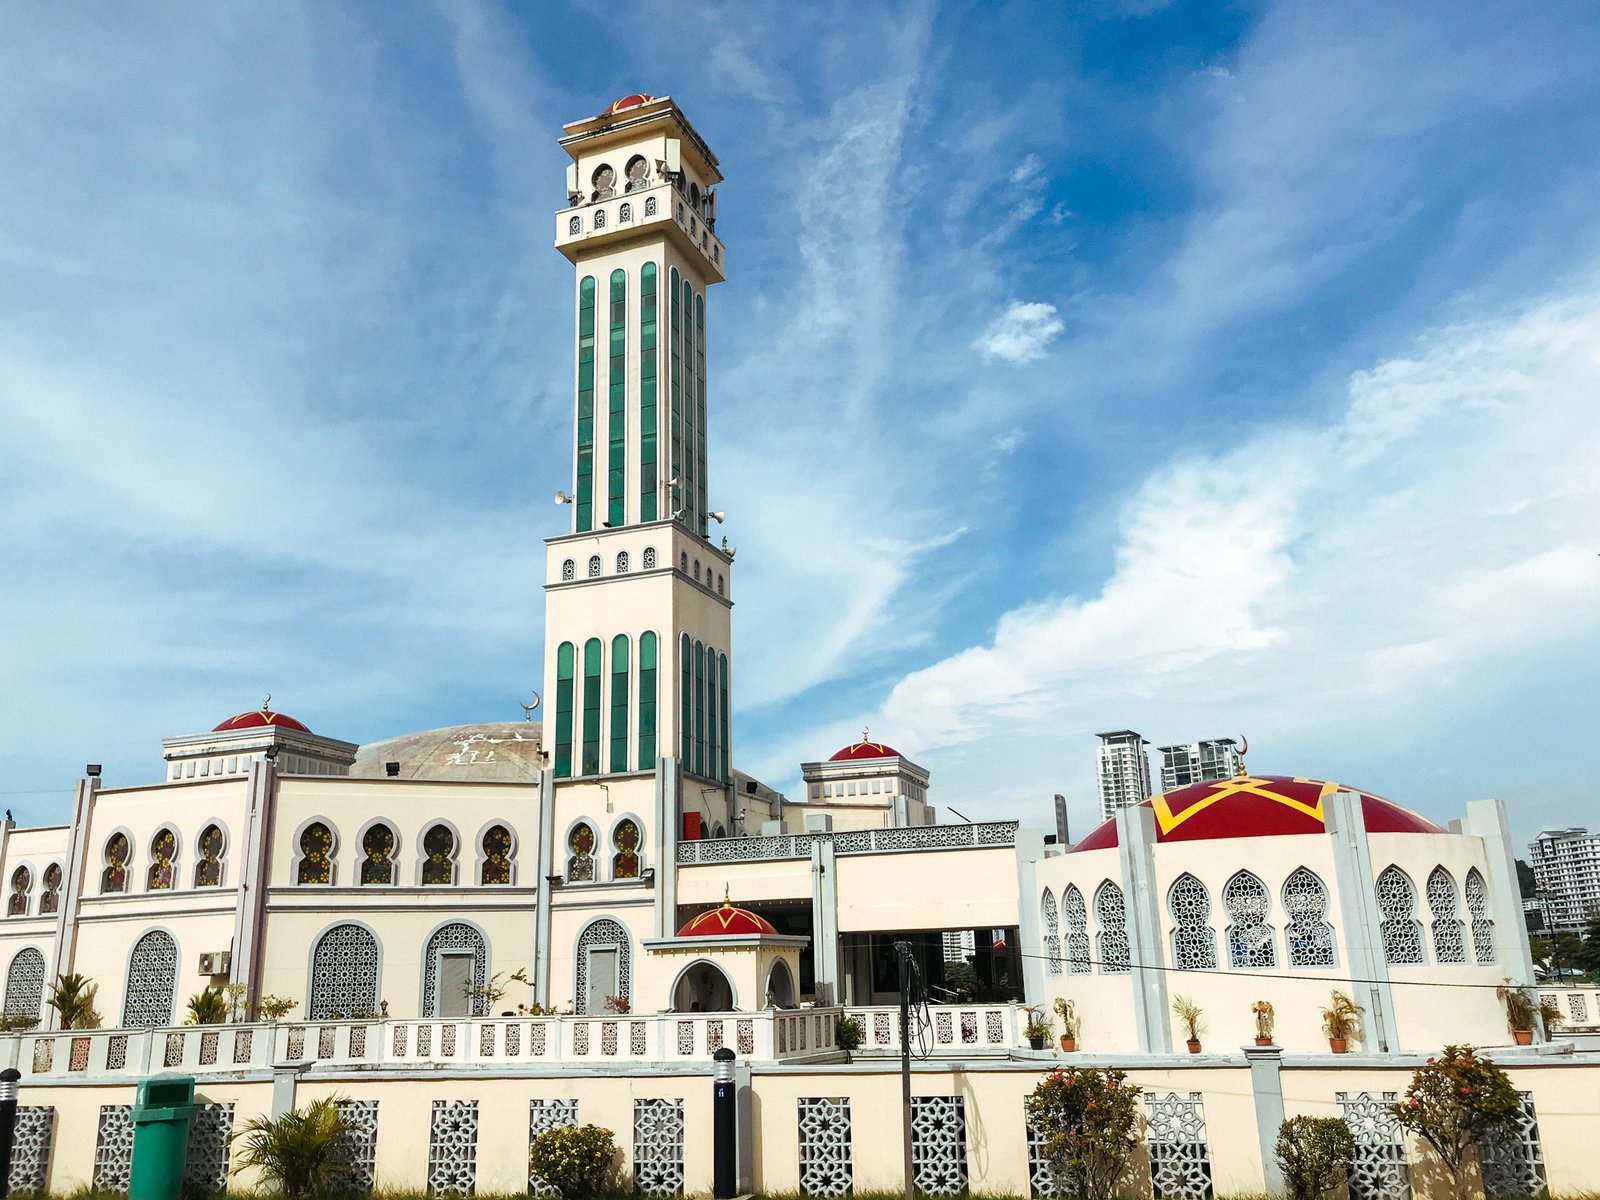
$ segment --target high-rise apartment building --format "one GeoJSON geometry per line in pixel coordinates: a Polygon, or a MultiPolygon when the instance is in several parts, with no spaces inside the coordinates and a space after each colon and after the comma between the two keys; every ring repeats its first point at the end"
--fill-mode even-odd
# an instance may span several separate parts
{"type": "Polygon", "coordinates": [[[1538,893],[1547,932],[1554,933],[1583,931],[1591,921],[1600,917],[1600,835],[1582,827],[1542,831],[1530,846],[1531,865],[1536,875],[1538,893]]]}
{"type": "Polygon", "coordinates": [[[1151,775],[1148,757],[1144,747],[1149,743],[1139,734],[1130,730],[1099,732],[1100,744],[1097,751],[1099,790],[1103,817],[1108,820],[1117,809],[1141,803],[1151,795],[1151,775]]]}
{"type": "Polygon", "coordinates": [[[1159,752],[1162,756],[1161,780],[1163,792],[1198,782],[1231,778],[1239,774],[1241,758],[1237,743],[1232,738],[1219,738],[1160,747],[1159,752]]]}

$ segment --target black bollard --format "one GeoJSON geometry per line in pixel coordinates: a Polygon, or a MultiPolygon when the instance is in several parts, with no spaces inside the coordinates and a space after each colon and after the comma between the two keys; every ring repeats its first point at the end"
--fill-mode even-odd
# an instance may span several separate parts
{"type": "Polygon", "coordinates": [[[715,1200],[733,1200],[737,1193],[737,1166],[736,1101],[733,1063],[735,1059],[734,1051],[725,1045],[714,1051],[714,1096],[713,1111],[714,1123],[713,1138],[714,1164],[713,1193],[715,1200]]]}
{"type": "Polygon", "coordinates": [[[4,1200],[9,1192],[9,1178],[13,1153],[18,1104],[20,1072],[14,1068],[0,1069],[0,1200],[4,1200]]]}

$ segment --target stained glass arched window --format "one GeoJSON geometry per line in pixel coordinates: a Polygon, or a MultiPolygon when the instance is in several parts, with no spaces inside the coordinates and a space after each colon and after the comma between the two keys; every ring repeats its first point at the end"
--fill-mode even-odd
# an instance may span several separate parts
{"type": "Polygon", "coordinates": [[[130,842],[125,834],[119,832],[112,835],[106,843],[104,853],[105,866],[101,874],[101,894],[122,893],[126,892],[128,883],[127,870],[131,852],[130,842]]]}
{"type": "Polygon", "coordinates": [[[425,886],[454,884],[456,841],[455,833],[444,823],[436,823],[427,830],[422,838],[423,861],[421,871],[421,884],[425,886]]]}
{"type": "Polygon", "coordinates": [[[1271,898],[1263,882],[1251,872],[1241,870],[1224,885],[1223,903],[1229,919],[1227,937],[1230,968],[1276,967],[1275,930],[1265,921],[1271,898]]]}
{"type": "Polygon", "coordinates": [[[223,868],[222,857],[225,843],[222,831],[218,825],[212,823],[204,829],[196,843],[198,858],[195,867],[194,884],[196,888],[221,886],[223,878],[223,868]]]}
{"type": "Polygon", "coordinates": [[[567,882],[592,882],[595,877],[594,854],[596,839],[593,827],[586,823],[579,823],[573,827],[568,837],[567,882]]]}
{"type": "Polygon", "coordinates": [[[1174,963],[1179,970],[1196,970],[1215,969],[1217,965],[1215,933],[1211,925],[1211,901],[1208,889],[1194,876],[1186,872],[1175,880],[1168,893],[1168,907],[1174,926],[1171,937],[1174,963]]]}
{"type": "Polygon", "coordinates": [[[126,992],[121,1023],[123,1027],[161,1027],[172,1023],[178,955],[176,943],[170,934],[162,930],[150,930],[138,939],[130,957],[126,992]]]}
{"type": "Polygon", "coordinates": [[[25,866],[18,866],[12,874],[7,905],[7,916],[24,916],[28,914],[32,876],[31,871],[25,866]]]}
{"type": "Polygon", "coordinates": [[[1097,889],[1094,902],[1098,926],[1097,945],[1100,973],[1128,973],[1130,969],[1130,950],[1127,929],[1124,897],[1120,886],[1107,879],[1097,889]]]}
{"type": "Polygon", "coordinates": [[[1043,929],[1044,949],[1047,973],[1052,976],[1062,975],[1062,963],[1058,907],[1050,890],[1045,888],[1041,900],[1041,922],[1043,929]]]}
{"type": "Polygon", "coordinates": [[[630,818],[624,818],[614,826],[612,836],[614,852],[612,859],[612,879],[634,879],[640,876],[640,858],[638,852],[641,839],[638,824],[630,818]]]}
{"type": "Polygon", "coordinates": [[[1466,902],[1471,922],[1471,929],[1475,960],[1481,965],[1495,962],[1495,950],[1492,920],[1489,916],[1485,884],[1482,876],[1475,867],[1467,872],[1465,883],[1466,902]]]}
{"type": "Polygon", "coordinates": [[[332,880],[332,853],[334,842],[333,834],[329,826],[321,822],[313,822],[302,831],[300,839],[301,858],[297,870],[297,883],[306,885],[329,884],[332,880]]]}
{"type": "Polygon", "coordinates": [[[169,890],[174,886],[175,878],[174,862],[177,851],[176,834],[170,829],[161,829],[152,840],[150,850],[151,862],[147,870],[147,890],[169,890]]]}
{"type": "Polygon", "coordinates": [[[1387,962],[1394,964],[1421,964],[1426,961],[1420,922],[1416,918],[1416,891],[1411,879],[1396,866],[1391,865],[1380,874],[1374,887],[1380,915],[1380,930],[1387,962]]]}
{"type": "Polygon", "coordinates": [[[1459,895],[1454,878],[1441,864],[1431,872],[1427,882],[1426,892],[1432,919],[1432,930],[1436,962],[1442,964],[1465,964],[1467,960],[1463,921],[1460,916],[1459,895]]]}
{"type": "Polygon", "coordinates": [[[509,885],[512,881],[512,852],[513,840],[508,827],[497,823],[484,832],[481,842],[483,860],[480,871],[480,883],[487,885],[509,885]]]}
{"type": "Polygon", "coordinates": [[[306,1006],[309,1020],[324,1020],[376,1012],[378,1008],[378,980],[379,946],[373,933],[361,925],[346,923],[333,926],[322,934],[314,947],[306,1006]]]}
{"type": "Polygon", "coordinates": [[[1286,879],[1281,890],[1281,899],[1289,920],[1286,930],[1286,941],[1289,965],[1293,967],[1332,966],[1335,960],[1333,930],[1326,918],[1330,902],[1327,890],[1320,877],[1302,865],[1296,868],[1286,879]]]}
{"type": "Polygon", "coordinates": [[[39,1018],[42,1014],[45,969],[45,961],[41,950],[30,946],[19,950],[13,957],[7,970],[3,1013],[8,1018],[39,1018]]]}
{"type": "Polygon", "coordinates": [[[1062,894],[1061,913],[1064,925],[1063,947],[1067,973],[1076,975],[1089,973],[1090,967],[1089,939],[1087,933],[1087,911],[1083,895],[1076,885],[1069,884],[1062,894]]]}
{"type": "Polygon", "coordinates": [[[58,909],[60,889],[62,884],[63,874],[61,865],[53,862],[45,870],[43,876],[43,888],[40,899],[40,914],[55,914],[58,909]]]}
{"type": "Polygon", "coordinates": [[[379,822],[368,828],[362,836],[362,861],[359,881],[361,885],[392,885],[395,881],[396,866],[394,860],[396,838],[393,828],[385,823],[379,822]]]}

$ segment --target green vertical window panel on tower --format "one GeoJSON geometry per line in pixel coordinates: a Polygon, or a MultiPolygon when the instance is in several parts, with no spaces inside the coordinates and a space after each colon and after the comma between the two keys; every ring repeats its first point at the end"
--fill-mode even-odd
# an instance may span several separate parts
{"type": "Polygon", "coordinates": [[[654,770],[657,755],[657,635],[648,631],[640,635],[639,644],[638,696],[638,750],[637,767],[641,770],[654,770]]]}
{"type": "Polygon", "coordinates": [[[680,652],[681,662],[680,699],[680,761],[685,771],[692,766],[693,736],[693,658],[691,642],[685,633],[681,638],[680,652]]]}
{"type": "Polygon", "coordinates": [[[691,283],[686,278],[681,286],[683,311],[682,350],[684,379],[683,392],[684,443],[680,476],[682,499],[680,506],[685,526],[691,529],[698,529],[696,510],[697,495],[696,414],[696,390],[694,340],[694,295],[691,283]]]}
{"type": "Polygon", "coordinates": [[[597,637],[586,641],[583,659],[583,702],[581,774],[587,775],[598,774],[600,770],[600,737],[602,702],[602,643],[597,637]]]}
{"type": "Polygon", "coordinates": [[[682,480],[682,425],[681,346],[680,335],[682,319],[679,297],[679,273],[675,267],[669,273],[668,295],[670,314],[669,342],[670,352],[670,477],[674,482],[667,498],[669,517],[681,506],[678,499],[681,494],[682,480]]]}
{"type": "Polygon", "coordinates": [[[618,635],[612,640],[611,657],[610,728],[609,768],[610,772],[626,772],[628,767],[630,695],[630,666],[629,639],[624,635],[618,635]]]}
{"type": "Polygon", "coordinates": [[[725,782],[731,779],[729,738],[730,730],[728,687],[728,662],[726,654],[720,654],[718,662],[718,680],[720,695],[719,713],[721,724],[720,747],[720,773],[718,777],[725,782]]]}
{"type": "Polygon", "coordinates": [[[716,672],[717,652],[708,646],[706,652],[706,717],[705,721],[706,735],[706,775],[715,777],[718,759],[718,747],[717,736],[718,732],[717,709],[716,672]]]}
{"type": "Polygon", "coordinates": [[[580,283],[578,335],[577,446],[576,464],[577,468],[575,511],[575,531],[584,532],[593,529],[594,438],[595,320],[595,278],[585,276],[580,283]]]}
{"type": "Polygon", "coordinates": [[[659,482],[657,474],[658,452],[657,380],[658,361],[656,323],[657,297],[656,264],[647,262],[640,271],[640,521],[652,521],[658,519],[659,482]]]}
{"type": "Polygon", "coordinates": [[[571,777],[572,773],[573,753],[573,722],[575,647],[568,641],[559,646],[557,658],[557,677],[555,701],[555,746],[554,767],[557,778],[571,777]]]}
{"type": "Polygon", "coordinates": [[[705,646],[697,640],[694,644],[694,763],[693,770],[696,775],[704,776],[706,740],[705,733],[705,646]]]}
{"type": "Polygon", "coordinates": [[[610,313],[608,383],[609,405],[609,435],[607,523],[614,528],[626,523],[626,432],[627,384],[626,350],[627,340],[627,279],[625,271],[617,268],[610,277],[610,313]]]}
{"type": "Polygon", "coordinates": [[[697,523],[695,527],[703,537],[708,534],[707,471],[706,369],[705,303],[703,294],[696,297],[695,306],[696,378],[696,499],[695,510],[697,523]]]}

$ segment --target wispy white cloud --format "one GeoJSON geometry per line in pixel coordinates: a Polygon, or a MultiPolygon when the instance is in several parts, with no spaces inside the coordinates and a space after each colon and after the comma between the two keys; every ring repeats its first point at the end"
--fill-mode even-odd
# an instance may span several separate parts
{"type": "Polygon", "coordinates": [[[1044,302],[1029,302],[1013,301],[973,344],[985,358],[1002,360],[1015,364],[1027,363],[1043,358],[1050,344],[1065,329],[1054,305],[1044,302]]]}

